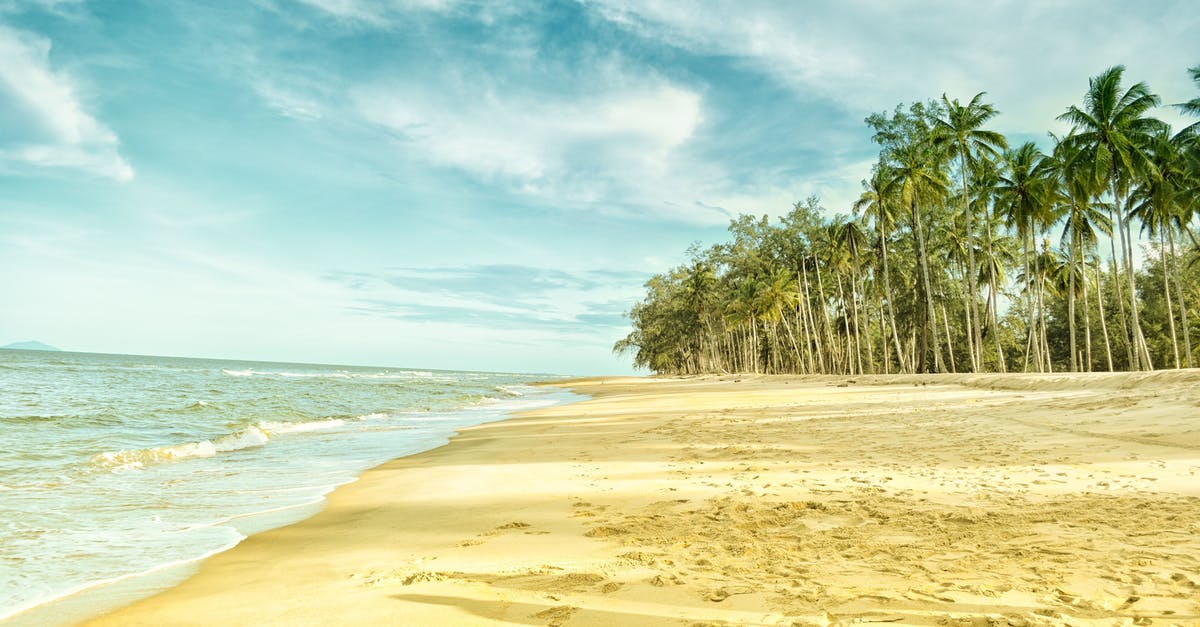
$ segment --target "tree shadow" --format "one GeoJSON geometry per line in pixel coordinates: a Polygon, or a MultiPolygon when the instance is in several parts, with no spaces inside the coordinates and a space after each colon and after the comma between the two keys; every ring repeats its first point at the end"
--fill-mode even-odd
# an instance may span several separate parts
{"type": "Polygon", "coordinates": [[[653,626],[675,624],[691,624],[695,620],[661,614],[651,614],[624,612],[606,609],[585,608],[562,604],[472,598],[464,596],[418,594],[397,594],[390,598],[409,603],[441,606],[467,612],[477,617],[493,621],[531,625],[559,625],[566,624],[573,619],[584,619],[589,624],[619,625],[623,627],[653,626]]]}

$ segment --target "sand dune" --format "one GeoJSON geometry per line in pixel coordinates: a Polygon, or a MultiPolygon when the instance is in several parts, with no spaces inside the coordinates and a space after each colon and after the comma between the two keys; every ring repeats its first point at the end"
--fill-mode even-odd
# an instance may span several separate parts
{"type": "Polygon", "coordinates": [[[296,525],[258,535],[205,563],[199,574],[178,587],[94,622],[116,624],[693,625],[819,625],[869,623],[928,625],[1200,625],[1200,370],[1146,374],[875,377],[716,377],[685,379],[589,379],[568,384],[593,399],[467,430],[446,447],[384,465],[334,493],[325,512],[296,525]]]}

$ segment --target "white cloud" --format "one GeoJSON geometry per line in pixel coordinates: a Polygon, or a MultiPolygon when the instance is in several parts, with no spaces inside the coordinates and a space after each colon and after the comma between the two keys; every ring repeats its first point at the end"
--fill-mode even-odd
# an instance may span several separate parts
{"type": "MultiPolygon", "coordinates": [[[[1195,63],[1195,34],[1200,28],[1200,15],[1192,2],[1156,3],[1153,11],[1141,11],[1125,3],[1083,1],[1018,5],[1006,2],[924,3],[845,2],[820,4],[721,0],[698,7],[661,0],[590,0],[599,15],[640,35],[697,53],[737,57],[800,93],[822,95],[854,111],[883,111],[898,103],[939,97],[944,92],[964,100],[983,90],[1004,114],[995,123],[1002,131],[1040,134],[1056,125],[1054,118],[1069,105],[1081,101],[1089,77],[1112,65],[1127,64],[1129,81],[1145,80],[1170,103],[1187,95],[1185,68],[1195,63]]],[[[1163,118],[1172,119],[1175,113],[1163,110],[1163,118]]]]}
{"type": "Polygon", "coordinates": [[[321,119],[324,114],[324,106],[314,98],[310,97],[299,91],[265,80],[260,80],[253,83],[253,87],[260,97],[271,107],[283,116],[303,121],[313,121],[321,119]]]}
{"type": "Polygon", "coordinates": [[[52,70],[49,59],[51,41],[37,35],[0,25],[0,105],[7,119],[1,123],[6,137],[0,145],[0,161],[41,168],[71,168],[123,182],[133,179],[134,170],[118,152],[119,141],[115,133],[88,113],[80,99],[75,82],[69,75],[52,70]]]}
{"type": "Polygon", "coordinates": [[[10,0],[0,5],[0,14],[9,13],[19,13],[31,9],[39,9],[59,15],[69,15],[70,10],[77,8],[85,2],[85,0],[10,0]]]}
{"type": "Polygon", "coordinates": [[[299,0],[299,2],[318,9],[339,19],[352,22],[360,22],[375,26],[383,26],[389,23],[393,14],[401,11],[420,10],[443,11],[455,4],[454,0],[299,0]]]}
{"type": "Polygon", "coordinates": [[[435,164],[460,169],[485,180],[508,185],[516,192],[575,203],[612,201],[628,197],[629,188],[645,191],[659,187],[664,179],[676,175],[672,155],[692,137],[703,120],[700,94],[662,81],[648,80],[574,97],[543,92],[493,91],[473,95],[455,89],[433,90],[412,85],[373,86],[357,89],[352,98],[361,117],[398,135],[406,149],[435,164]]]}

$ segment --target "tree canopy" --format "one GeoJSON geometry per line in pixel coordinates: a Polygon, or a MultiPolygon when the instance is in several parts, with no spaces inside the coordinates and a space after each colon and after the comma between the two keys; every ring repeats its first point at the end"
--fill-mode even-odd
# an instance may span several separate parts
{"type": "MultiPolygon", "coordinates": [[[[1006,137],[988,127],[1000,113],[980,92],[964,104],[947,96],[870,115],[865,121],[880,151],[851,207],[825,208],[816,197],[799,202],[777,221],[743,214],[730,222],[728,241],[707,247],[692,246],[686,263],[649,279],[645,297],[627,313],[634,329],[613,348],[633,355],[634,365],[662,373],[748,372],[841,374],[927,372],[1084,371],[1189,367],[1196,363],[1194,312],[1200,305],[1200,247],[1194,230],[1200,203],[1200,122],[1176,131],[1152,115],[1162,102],[1144,82],[1125,85],[1124,67],[1115,66],[1090,79],[1079,104],[1066,106],[1060,118],[1073,127],[1044,150],[1031,141],[1011,148],[1006,137]]],[[[1200,97],[1174,106],[1200,118],[1200,97]]],[[[1188,70],[1200,88],[1199,65],[1188,70]]]]}

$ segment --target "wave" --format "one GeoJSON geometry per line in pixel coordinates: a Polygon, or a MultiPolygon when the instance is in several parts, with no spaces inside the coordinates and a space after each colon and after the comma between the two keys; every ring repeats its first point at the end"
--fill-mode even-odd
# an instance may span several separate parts
{"type": "Polygon", "coordinates": [[[512,397],[519,397],[524,396],[524,393],[514,388],[514,386],[499,385],[494,388],[494,390],[512,397]]]}
{"type": "Polygon", "coordinates": [[[330,418],[312,421],[295,422],[263,421],[241,430],[215,439],[142,449],[135,449],[101,453],[92,457],[92,465],[111,470],[141,468],[154,464],[196,458],[212,457],[218,454],[264,446],[275,436],[328,430],[344,426],[351,421],[385,419],[391,415],[380,411],[351,418],[330,418]]]}
{"type": "Polygon", "coordinates": [[[406,371],[371,373],[333,372],[300,372],[278,371],[257,371],[252,369],[236,370],[223,368],[221,372],[227,376],[244,377],[306,378],[329,379],[371,379],[394,380],[430,379],[435,375],[429,371],[406,371]]]}
{"type": "Polygon", "coordinates": [[[346,424],[346,420],[342,419],[327,419],[315,421],[294,423],[280,422],[261,422],[257,424],[257,428],[269,435],[278,435],[290,433],[298,433],[325,430],[339,427],[346,424]]]}
{"type": "Polygon", "coordinates": [[[248,428],[216,439],[150,448],[106,452],[93,456],[92,463],[97,466],[109,469],[120,469],[141,468],[153,464],[187,459],[212,457],[219,453],[229,452],[266,445],[270,438],[268,434],[258,427],[253,426],[248,428]]]}

